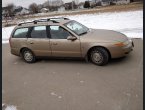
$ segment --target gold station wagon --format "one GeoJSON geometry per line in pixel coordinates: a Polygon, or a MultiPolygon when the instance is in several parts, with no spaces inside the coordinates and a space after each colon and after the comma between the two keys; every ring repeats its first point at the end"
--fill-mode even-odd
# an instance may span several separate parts
{"type": "Polygon", "coordinates": [[[36,58],[41,57],[47,56],[50,57],[61,57],[65,58],[69,57],[78,58],[83,58],[87,60],[88,61],[92,61],[94,64],[99,65],[104,65],[108,63],[109,59],[113,58],[117,58],[125,56],[132,51],[132,50],[134,46],[133,41],[124,35],[124,34],[110,30],[96,29],[91,29],[77,22],[78,21],[71,20],[67,18],[50,18],[46,19],[40,19],[29,22],[19,23],[13,30],[9,40],[10,45],[11,49],[11,53],[15,55],[20,56],[28,63],[36,62],[36,58]]]}

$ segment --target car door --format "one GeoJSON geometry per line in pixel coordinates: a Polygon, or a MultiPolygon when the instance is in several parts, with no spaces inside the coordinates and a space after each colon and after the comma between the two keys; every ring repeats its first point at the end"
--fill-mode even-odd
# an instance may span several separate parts
{"type": "Polygon", "coordinates": [[[50,34],[51,38],[50,37],[50,42],[52,54],[52,56],[61,57],[81,57],[80,45],[80,41],[78,37],[76,40],[67,40],[68,35],[69,36],[74,36],[65,29],[63,27],[54,25],[55,26],[51,26],[49,27],[50,31],[49,30],[50,34]]]}
{"type": "Polygon", "coordinates": [[[47,28],[46,26],[34,26],[36,27],[31,27],[31,32],[30,30],[28,41],[27,40],[29,48],[33,51],[36,56],[51,56],[50,40],[48,37],[47,30],[46,32],[47,28]]]}

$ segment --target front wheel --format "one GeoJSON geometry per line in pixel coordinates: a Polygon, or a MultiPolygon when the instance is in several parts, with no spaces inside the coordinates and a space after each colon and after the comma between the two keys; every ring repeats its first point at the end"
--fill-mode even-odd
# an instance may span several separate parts
{"type": "Polygon", "coordinates": [[[36,61],[36,60],[35,56],[31,50],[27,49],[23,49],[22,52],[22,56],[25,62],[30,63],[32,63],[36,61]]]}
{"type": "Polygon", "coordinates": [[[100,66],[107,64],[109,59],[109,55],[107,51],[105,51],[107,50],[101,47],[97,47],[93,49],[92,50],[90,54],[90,58],[93,63],[100,66]]]}

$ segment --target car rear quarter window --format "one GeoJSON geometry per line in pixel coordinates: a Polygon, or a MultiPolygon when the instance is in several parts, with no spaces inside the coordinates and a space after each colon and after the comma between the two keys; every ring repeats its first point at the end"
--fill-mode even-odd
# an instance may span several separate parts
{"type": "Polygon", "coordinates": [[[46,30],[46,26],[35,26],[37,27],[33,27],[33,29],[31,33],[31,38],[47,38],[46,30]]]}
{"type": "Polygon", "coordinates": [[[26,36],[28,32],[28,28],[19,28],[18,30],[17,28],[13,35],[13,38],[26,38],[26,36]]]}

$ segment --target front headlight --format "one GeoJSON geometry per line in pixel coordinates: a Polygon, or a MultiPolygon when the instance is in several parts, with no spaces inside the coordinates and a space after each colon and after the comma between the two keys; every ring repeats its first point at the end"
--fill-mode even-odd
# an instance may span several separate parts
{"type": "Polygon", "coordinates": [[[127,45],[131,42],[128,40],[124,42],[124,45],[127,45]]]}

